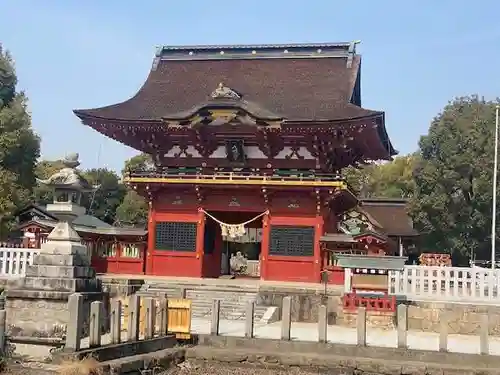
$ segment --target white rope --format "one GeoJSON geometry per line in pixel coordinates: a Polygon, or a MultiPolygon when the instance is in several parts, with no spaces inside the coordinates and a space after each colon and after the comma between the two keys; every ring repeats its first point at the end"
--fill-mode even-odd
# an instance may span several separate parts
{"type": "Polygon", "coordinates": [[[231,224],[225,223],[218,219],[213,216],[206,211],[202,208],[200,208],[201,213],[202,212],[220,225],[223,238],[224,237],[228,237],[234,239],[242,236],[246,234],[245,226],[250,223],[269,213],[268,209],[264,212],[245,222],[238,224],[231,224]]]}

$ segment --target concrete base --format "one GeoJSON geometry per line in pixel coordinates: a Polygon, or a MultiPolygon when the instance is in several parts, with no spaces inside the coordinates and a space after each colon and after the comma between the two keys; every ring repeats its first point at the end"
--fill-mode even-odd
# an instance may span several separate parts
{"type": "MultiPolygon", "coordinates": [[[[25,290],[23,291],[17,290],[9,293],[6,302],[8,335],[20,336],[55,337],[64,337],[66,330],[66,326],[69,322],[68,299],[70,293],[52,292],[45,292],[25,290]]],[[[88,332],[88,324],[90,316],[90,303],[97,300],[103,300],[103,293],[84,293],[84,333],[88,332]]]]}
{"type": "Polygon", "coordinates": [[[90,260],[86,247],[81,244],[78,235],[67,222],[60,222],[48,236],[48,241],[43,244],[39,255],[34,258],[33,265],[28,267],[24,278],[8,280],[6,287],[7,304],[7,323],[11,334],[19,336],[36,335],[40,337],[57,337],[63,335],[69,320],[68,303],[69,296],[74,293],[81,293],[84,297],[84,309],[83,326],[86,328],[90,313],[90,303],[94,301],[104,301],[106,296],[102,291],[101,282],[95,276],[95,270],[90,267],[90,260]]]}

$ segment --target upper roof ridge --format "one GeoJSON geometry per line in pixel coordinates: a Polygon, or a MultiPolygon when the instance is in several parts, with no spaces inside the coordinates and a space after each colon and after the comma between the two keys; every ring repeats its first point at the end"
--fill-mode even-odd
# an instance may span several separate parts
{"type": "Polygon", "coordinates": [[[330,43],[305,43],[283,44],[253,44],[245,45],[241,44],[235,45],[182,45],[176,46],[164,45],[157,47],[155,58],[155,66],[161,60],[189,60],[212,59],[236,59],[266,58],[329,57],[351,57],[356,54],[356,46],[361,41],[354,41],[350,42],[330,43]]]}

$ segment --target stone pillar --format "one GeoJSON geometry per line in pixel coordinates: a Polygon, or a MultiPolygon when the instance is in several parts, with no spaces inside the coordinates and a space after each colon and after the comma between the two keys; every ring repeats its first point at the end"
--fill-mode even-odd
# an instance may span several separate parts
{"type": "Polygon", "coordinates": [[[6,338],[6,310],[1,308],[0,313],[0,354],[5,354],[6,338]]]}
{"type": "Polygon", "coordinates": [[[94,301],[101,301],[103,297],[101,285],[95,276],[95,271],[90,265],[90,258],[86,246],[82,245],[80,237],[68,222],[59,222],[48,236],[46,243],[42,244],[39,255],[35,256],[33,265],[27,267],[25,278],[9,280],[6,286],[7,300],[6,304],[8,325],[19,331],[19,335],[29,336],[36,335],[55,337],[62,337],[70,319],[70,310],[68,306],[69,295],[76,293],[82,294],[83,324],[83,330],[88,331],[88,325],[90,314],[90,303],[94,301]]]}
{"type": "Polygon", "coordinates": [[[489,353],[489,317],[487,313],[482,315],[481,314],[480,333],[480,354],[484,355],[488,355],[489,353]]]}
{"type": "Polygon", "coordinates": [[[220,300],[214,299],[216,300],[213,300],[211,316],[211,327],[210,334],[213,335],[219,335],[219,331],[220,311],[220,300]]]}
{"type": "Polygon", "coordinates": [[[291,297],[284,297],[282,301],[282,319],[281,336],[281,340],[285,340],[289,341],[291,338],[291,297]]]}
{"type": "Polygon", "coordinates": [[[95,301],[91,303],[90,314],[90,321],[89,344],[90,347],[97,347],[101,345],[102,322],[104,317],[103,314],[103,303],[99,301],[95,301]]]}
{"type": "Polygon", "coordinates": [[[246,306],[245,333],[245,337],[249,338],[253,338],[254,336],[254,316],[255,302],[251,301],[249,301],[246,306]]]}
{"type": "Polygon", "coordinates": [[[360,307],[358,308],[357,319],[357,345],[362,346],[366,346],[366,308],[364,307],[360,307]]]}
{"type": "Polygon", "coordinates": [[[128,323],[127,332],[128,330],[128,341],[135,341],[139,340],[140,310],[140,297],[137,294],[130,296],[129,300],[128,323]]]}
{"type": "Polygon", "coordinates": [[[327,341],[328,318],[328,311],[327,306],[323,305],[321,305],[319,309],[318,324],[318,338],[319,342],[324,343],[328,342],[327,341]]]}
{"type": "Polygon", "coordinates": [[[145,339],[151,339],[153,338],[155,333],[156,313],[156,302],[154,298],[147,298],[145,302],[146,315],[145,318],[146,319],[145,324],[145,339]]]}
{"type": "Polygon", "coordinates": [[[65,349],[71,351],[76,351],[80,349],[82,333],[83,321],[84,321],[83,312],[84,308],[83,307],[83,295],[79,293],[75,293],[69,296],[68,302],[68,306],[69,320],[67,328],[67,332],[65,345],[65,349]]]}
{"type": "Polygon", "coordinates": [[[446,313],[442,312],[439,317],[440,322],[439,341],[439,351],[442,352],[447,352],[448,350],[448,325],[449,323],[447,314],[446,313]]]}
{"type": "Polygon", "coordinates": [[[120,300],[114,300],[111,304],[111,317],[110,321],[111,341],[112,344],[119,344],[121,341],[121,324],[122,308],[122,304],[120,300]]]}
{"type": "Polygon", "coordinates": [[[407,330],[408,326],[407,305],[401,304],[397,306],[397,348],[407,348],[407,330]]]}
{"type": "Polygon", "coordinates": [[[168,332],[168,301],[166,293],[165,295],[160,296],[159,307],[159,317],[158,321],[159,329],[159,335],[162,336],[166,336],[168,332]]]}

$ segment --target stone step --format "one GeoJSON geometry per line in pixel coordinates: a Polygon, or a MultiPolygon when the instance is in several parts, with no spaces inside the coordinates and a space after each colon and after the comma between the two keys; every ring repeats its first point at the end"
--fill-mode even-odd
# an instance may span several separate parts
{"type": "MultiPolygon", "coordinates": [[[[186,298],[192,300],[192,316],[196,318],[210,318],[213,304],[213,300],[220,300],[220,311],[221,319],[236,320],[245,319],[247,302],[257,302],[258,296],[258,292],[249,292],[248,289],[236,288],[213,288],[201,286],[195,289],[185,288],[186,298]]],[[[182,287],[167,285],[162,286],[158,284],[145,284],[140,292],[155,293],[165,293],[171,298],[180,298],[182,287]]],[[[255,305],[255,319],[260,321],[268,309],[268,306],[255,305]]]]}

